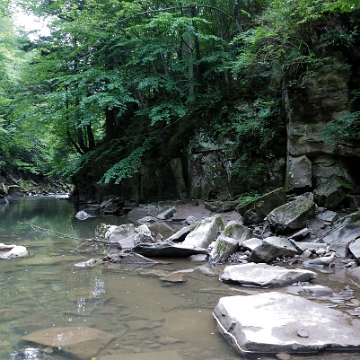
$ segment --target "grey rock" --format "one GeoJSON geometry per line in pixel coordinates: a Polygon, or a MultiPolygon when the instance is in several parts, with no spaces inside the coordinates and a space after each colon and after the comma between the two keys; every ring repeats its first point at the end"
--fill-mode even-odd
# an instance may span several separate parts
{"type": "MultiPolygon", "coordinates": [[[[11,249],[8,248],[4,251],[0,251],[0,258],[3,259],[13,259],[18,258],[27,257],[29,254],[25,246],[17,245],[10,245],[11,247],[11,249]]],[[[0,245],[4,245],[5,244],[0,244],[0,245]]]]}
{"type": "Polygon", "coordinates": [[[75,218],[79,219],[80,220],[85,220],[91,217],[94,217],[85,211],[80,211],[75,214],[75,218]]]}
{"type": "Polygon", "coordinates": [[[199,220],[194,216],[191,215],[187,217],[185,221],[185,224],[190,225],[191,225],[197,222],[199,220]]]}
{"type": "Polygon", "coordinates": [[[270,224],[277,234],[283,234],[299,229],[306,227],[307,221],[315,216],[315,203],[304,196],[300,196],[294,200],[275,209],[267,215],[266,219],[270,224]]]}
{"type": "Polygon", "coordinates": [[[146,216],[138,220],[139,223],[154,222],[158,221],[157,220],[155,217],[151,216],[146,216]]]}
{"type": "Polygon", "coordinates": [[[308,285],[294,285],[287,287],[287,292],[291,294],[296,295],[315,297],[325,297],[332,296],[333,292],[334,291],[330,288],[326,286],[315,284],[312,284],[308,285]]]}
{"type": "Polygon", "coordinates": [[[226,266],[220,276],[220,280],[228,282],[235,282],[245,286],[272,287],[280,287],[300,281],[308,281],[316,278],[317,274],[312,271],[301,269],[287,269],[276,266],[270,266],[266,264],[259,264],[249,263],[247,264],[226,266]]]}
{"type": "Polygon", "coordinates": [[[218,263],[224,263],[228,258],[232,254],[236,252],[241,244],[246,240],[252,237],[253,231],[250,229],[235,221],[230,221],[225,227],[225,228],[218,238],[216,239],[215,244],[210,254],[210,261],[215,264],[218,263]]]}
{"type": "Polygon", "coordinates": [[[136,235],[134,225],[132,224],[125,224],[118,226],[112,225],[108,227],[106,233],[105,231],[104,239],[106,242],[115,244],[118,243],[121,247],[123,249],[132,248],[134,245],[134,239],[136,235]]]}
{"type": "Polygon", "coordinates": [[[277,258],[285,255],[289,256],[293,256],[293,255],[298,253],[298,251],[288,239],[274,236],[264,239],[260,245],[254,248],[248,260],[252,262],[261,263],[267,263],[277,258]]]}
{"type": "Polygon", "coordinates": [[[37,331],[23,337],[22,340],[45,346],[53,347],[72,355],[81,360],[85,360],[89,359],[95,355],[111,341],[114,337],[113,335],[104,331],[95,328],[87,327],[77,327],[55,327],[37,331]]]}
{"type": "Polygon", "coordinates": [[[237,207],[237,211],[244,216],[244,224],[251,224],[255,223],[262,222],[266,216],[270,212],[274,209],[286,203],[286,194],[284,188],[278,188],[255,199],[243,205],[237,207]]]}
{"type": "Polygon", "coordinates": [[[323,237],[323,241],[329,244],[332,250],[335,250],[337,254],[341,257],[346,257],[348,253],[348,249],[349,243],[359,237],[360,237],[360,212],[358,211],[340,219],[334,223],[334,229],[323,237]]]}
{"type": "Polygon", "coordinates": [[[188,235],[195,229],[198,224],[197,222],[194,223],[181,229],[172,235],[168,238],[167,237],[167,242],[180,242],[184,241],[187,236],[188,235]]]}
{"type": "Polygon", "coordinates": [[[270,292],[248,296],[234,296],[224,297],[220,299],[214,310],[213,315],[223,336],[240,352],[269,353],[277,353],[282,352],[291,353],[318,352],[328,349],[349,350],[360,346],[360,340],[358,336],[360,329],[360,320],[352,318],[348,315],[340,311],[328,308],[324,306],[297,296],[275,292],[270,292]],[[299,331],[308,333],[308,337],[297,336],[299,331]]]}
{"type": "Polygon", "coordinates": [[[157,219],[162,220],[166,220],[172,217],[176,212],[176,208],[174,207],[167,209],[161,213],[157,215],[157,219]]]}
{"type": "Polygon", "coordinates": [[[232,238],[228,237],[223,234],[221,234],[217,239],[213,248],[210,253],[210,259],[211,263],[216,264],[220,264],[226,262],[229,256],[237,251],[239,247],[239,242],[236,240],[232,238]]]}
{"type": "Polygon", "coordinates": [[[262,240],[258,238],[253,238],[243,241],[242,245],[243,247],[252,251],[257,247],[261,245],[263,241],[264,240],[262,240]]]}
{"type": "Polygon", "coordinates": [[[359,261],[360,261],[360,238],[356,238],[356,239],[350,242],[349,245],[349,249],[353,256],[359,261]]]}
{"type": "Polygon", "coordinates": [[[338,220],[339,219],[339,215],[335,212],[330,210],[324,210],[316,215],[317,218],[323,221],[330,223],[332,223],[338,220]]]}
{"type": "Polygon", "coordinates": [[[334,260],[336,256],[335,253],[333,253],[329,256],[319,257],[313,259],[309,259],[305,261],[304,261],[303,265],[306,267],[311,267],[312,265],[329,266],[334,260]]]}
{"type": "Polygon", "coordinates": [[[305,228],[298,231],[290,236],[289,239],[292,239],[298,241],[304,238],[308,235],[309,235],[310,231],[308,228],[305,228]]]}
{"type": "Polygon", "coordinates": [[[308,188],[312,187],[312,164],[308,157],[305,155],[295,157],[289,155],[287,160],[286,181],[286,187],[287,191],[291,191],[308,188]]]}
{"type": "Polygon", "coordinates": [[[330,210],[336,210],[340,204],[345,198],[346,194],[344,185],[345,181],[333,176],[314,190],[315,202],[320,206],[322,206],[330,210]]]}
{"type": "Polygon", "coordinates": [[[194,230],[187,235],[183,243],[185,245],[198,247],[206,249],[218,236],[219,232],[224,228],[223,222],[220,216],[206,218],[200,221],[197,225],[194,230]]]}

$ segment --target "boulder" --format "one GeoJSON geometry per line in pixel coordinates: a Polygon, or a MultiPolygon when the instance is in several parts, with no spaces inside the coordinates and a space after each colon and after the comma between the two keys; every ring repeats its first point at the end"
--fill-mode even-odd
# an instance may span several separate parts
{"type": "Polygon", "coordinates": [[[220,263],[224,263],[228,258],[232,254],[237,251],[240,245],[246,240],[252,237],[253,233],[252,229],[246,227],[236,221],[229,221],[224,230],[216,240],[212,250],[210,254],[210,261],[215,264],[220,263]]]}
{"type": "Polygon", "coordinates": [[[0,259],[11,259],[25,257],[29,255],[27,250],[26,247],[18,245],[13,245],[5,246],[7,245],[1,244],[0,245],[4,245],[1,249],[0,247],[0,259]],[[6,249],[3,248],[6,247],[6,249]]]}
{"type": "Polygon", "coordinates": [[[194,216],[190,215],[186,218],[185,222],[186,223],[184,224],[191,225],[197,222],[199,220],[194,216]]]}
{"type": "Polygon", "coordinates": [[[63,351],[76,357],[81,360],[87,360],[96,356],[98,352],[108,344],[114,337],[113,335],[104,331],[95,328],[85,327],[72,327],[58,328],[54,327],[37,331],[23,337],[23,340],[47,347],[51,347],[63,351]]]}
{"type": "Polygon", "coordinates": [[[316,216],[318,219],[331,224],[339,219],[339,215],[335,212],[330,210],[325,210],[323,211],[318,213],[316,216]]]}
{"type": "MultiPolygon", "coordinates": [[[[358,211],[340,219],[334,223],[334,230],[327,234],[323,237],[323,241],[329,244],[332,250],[336,251],[339,256],[343,257],[347,256],[348,252],[348,247],[350,242],[360,237],[360,211],[358,211]]],[[[351,247],[354,251],[356,244],[351,247]]]]}
{"type": "Polygon", "coordinates": [[[118,244],[119,244],[121,248],[125,249],[128,248],[132,248],[134,245],[134,239],[136,235],[134,225],[132,224],[123,224],[119,226],[112,225],[108,226],[108,228],[104,236],[104,240],[109,243],[118,244]]]}
{"type": "Polygon", "coordinates": [[[168,242],[180,242],[184,241],[188,234],[189,234],[195,229],[198,224],[199,223],[195,222],[181,229],[172,235],[168,238],[167,239],[168,242]]]}
{"type": "Polygon", "coordinates": [[[226,236],[222,233],[217,239],[213,248],[210,253],[210,259],[211,263],[216,264],[220,264],[226,262],[229,256],[237,251],[239,247],[239,242],[236,240],[230,237],[226,236]]]}
{"type": "Polygon", "coordinates": [[[244,217],[244,224],[250,224],[262,222],[266,216],[270,212],[274,209],[286,203],[286,194],[284,188],[278,188],[251,201],[243,205],[237,207],[237,211],[244,217]]]}
{"type": "Polygon", "coordinates": [[[241,245],[244,241],[253,237],[253,230],[245,226],[236,221],[229,221],[225,227],[223,231],[223,234],[228,237],[232,238],[238,241],[239,245],[241,245]]]}
{"type": "Polygon", "coordinates": [[[194,230],[187,235],[183,243],[184,245],[188,245],[202,248],[206,249],[212,242],[216,240],[220,231],[224,228],[223,222],[220,216],[215,216],[213,217],[205,218],[198,223],[194,230]]]}
{"type": "Polygon", "coordinates": [[[295,157],[289,155],[287,160],[286,183],[286,187],[287,191],[293,191],[301,189],[312,188],[312,164],[308,157],[305,155],[295,157]]]}
{"type": "Polygon", "coordinates": [[[152,235],[150,230],[149,229],[145,224],[143,224],[136,228],[135,227],[136,236],[135,234],[134,241],[134,246],[144,243],[155,243],[155,240],[152,235]]]}
{"type": "MultiPolygon", "coordinates": [[[[325,182],[315,189],[313,193],[314,193],[315,202],[320,206],[324,207],[330,210],[334,210],[338,208],[342,201],[345,199],[346,195],[345,191],[347,183],[343,180],[338,177],[333,176],[325,181],[325,182]]],[[[351,185],[349,185],[351,189],[351,185]]]]}
{"type": "Polygon", "coordinates": [[[358,335],[360,331],[360,320],[352,318],[343,312],[329,308],[298,296],[273,292],[270,292],[247,296],[231,296],[221,298],[215,308],[213,314],[221,333],[234,347],[238,352],[265,353],[307,353],[323,351],[327,349],[340,350],[354,350],[360,346],[360,340],[358,335]],[[302,334],[306,334],[305,338],[302,334]]]}
{"type": "Polygon", "coordinates": [[[285,234],[294,230],[300,229],[306,227],[307,221],[315,216],[315,206],[314,202],[309,199],[305,196],[298,196],[296,199],[273,210],[267,215],[266,219],[277,234],[285,234]]]}
{"type": "Polygon", "coordinates": [[[251,251],[252,251],[257,247],[262,244],[262,240],[258,238],[250,238],[250,239],[243,242],[242,245],[245,248],[251,251]]]}
{"type": "Polygon", "coordinates": [[[359,237],[349,243],[349,249],[352,254],[357,260],[358,261],[360,261],[360,237],[359,237]]]}
{"type": "Polygon", "coordinates": [[[252,262],[261,263],[267,263],[277,258],[285,255],[292,256],[298,253],[298,250],[294,246],[288,239],[274,236],[264,239],[260,245],[254,248],[248,260],[252,262]]]}
{"type": "Polygon", "coordinates": [[[264,264],[260,264],[248,263],[249,264],[234,265],[226,266],[220,276],[220,280],[227,282],[235,282],[241,285],[246,286],[269,287],[280,287],[300,281],[308,281],[316,278],[317,274],[312,271],[301,269],[286,269],[281,267],[264,264]]]}
{"type": "Polygon", "coordinates": [[[86,220],[87,218],[94,217],[85,211],[80,211],[75,214],[75,218],[79,219],[80,220],[86,220]]]}

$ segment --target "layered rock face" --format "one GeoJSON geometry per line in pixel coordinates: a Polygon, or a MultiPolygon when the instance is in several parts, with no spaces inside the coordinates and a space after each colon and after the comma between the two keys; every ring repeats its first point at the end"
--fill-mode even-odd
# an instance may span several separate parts
{"type": "Polygon", "coordinates": [[[347,77],[346,72],[330,70],[322,70],[311,77],[305,78],[301,84],[286,87],[284,95],[287,115],[287,156],[286,191],[302,191],[306,189],[315,188],[322,184],[331,176],[336,175],[352,181],[354,176],[352,169],[354,162],[358,160],[359,153],[348,144],[341,143],[333,144],[326,143],[321,135],[325,125],[349,109],[349,93],[347,77]]]}

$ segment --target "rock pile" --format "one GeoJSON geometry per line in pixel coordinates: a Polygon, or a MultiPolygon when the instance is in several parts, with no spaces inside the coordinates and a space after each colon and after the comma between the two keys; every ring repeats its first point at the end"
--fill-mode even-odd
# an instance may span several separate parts
{"type": "MultiPolygon", "coordinates": [[[[148,215],[138,220],[139,226],[128,224],[119,226],[101,225],[96,230],[96,237],[116,249],[100,260],[92,259],[77,266],[93,266],[109,262],[121,264],[137,264],[148,267],[157,262],[149,259],[164,257],[180,257],[197,256],[197,260],[209,261],[205,272],[218,265],[222,265],[219,280],[237,286],[267,289],[283,288],[282,292],[266,291],[251,296],[233,296],[220,299],[213,314],[220,331],[239,352],[284,353],[311,352],[334,348],[348,350],[359,348],[360,340],[354,335],[360,331],[360,301],[353,296],[353,292],[349,287],[337,295],[328,287],[312,283],[317,277],[317,272],[329,272],[332,267],[341,268],[360,278],[360,229],[360,211],[343,216],[316,203],[321,198],[321,204],[328,204],[324,195],[307,193],[287,199],[284,189],[278,189],[255,200],[250,204],[237,208],[243,219],[225,222],[221,212],[198,220],[191,216],[176,221],[184,226],[166,238],[150,231],[160,222],[170,223],[177,209],[172,205],[156,216],[148,215]],[[341,304],[341,310],[331,309],[341,304]]],[[[177,273],[158,273],[160,280],[174,283],[187,281],[186,275],[177,273]]],[[[227,207],[216,204],[219,212],[227,207]]]]}

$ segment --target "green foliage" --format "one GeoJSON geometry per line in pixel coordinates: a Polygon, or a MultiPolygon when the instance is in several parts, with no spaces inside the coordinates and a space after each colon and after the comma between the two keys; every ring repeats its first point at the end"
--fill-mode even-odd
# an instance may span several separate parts
{"type": "Polygon", "coordinates": [[[138,172],[140,165],[140,161],[143,155],[150,147],[150,143],[146,142],[141,146],[135,149],[126,157],[115,164],[108,170],[105,173],[102,180],[103,182],[108,183],[113,180],[115,181],[115,184],[119,184],[123,179],[130,178],[136,173],[138,172]]]}
{"type": "Polygon", "coordinates": [[[238,198],[238,207],[241,207],[255,200],[260,197],[260,194],[251,192],[249,193],[245,193],[241,194],[238,198]]]}
{"type": "MultiPolygon", "coordinates": [[[[360,5],[350,0],[311,0],[289,1],[283,0],[239,1],[205,0],[200,3],[171,0],[164,5],[154,0],[142,1],[89,0],[85,2],[74,1],[18,0],[18,5],[41,16],[50,16],[51,36],[32,41],[17,39],[7,18],[0,18],[0,161],[11,164],[34,173],[60,174],[64,176],[85,176],[94,168],[94,181],[118,183],[137,172],[139,163],[145,154],[156,157],[160,153],[165,162],[183,150],[190,130],[206,129],[215,137],[229,139],[229,153],[234,155],[232,172],[245,184],[247,192],[270,181],[274,159],[284,156],[285,136],[282,96],[284,86],[301,82],[303,77],[325,66],[334,66],[333,58],[343,56],[354,76],[350,80],[353,95],[352,112],[334,121],[327,133],[353,141],[358,141],[359,77],[356,61],[359,57],[358,12],[360,5]]],[[[5,12],[1,6],[0,17],[5,12]]]]}
{"type": "Polygon", "coordinates": [[[334,146],[340,140],[347,141],[354,143],[360,150],[360,110],[355,112],[345,112],[326,125],[322,133],[323,139],[334,146]]]}

